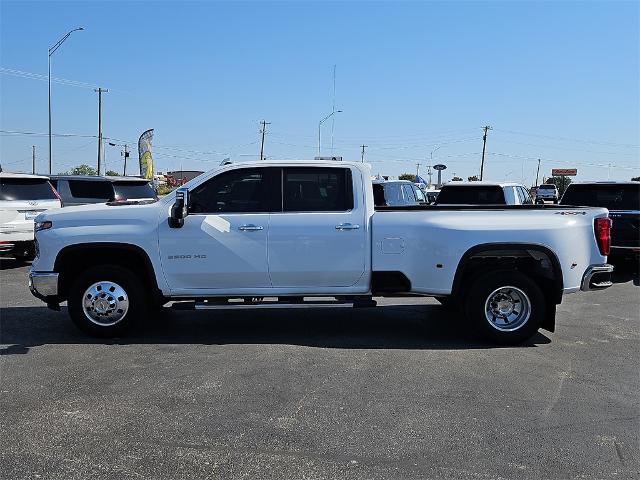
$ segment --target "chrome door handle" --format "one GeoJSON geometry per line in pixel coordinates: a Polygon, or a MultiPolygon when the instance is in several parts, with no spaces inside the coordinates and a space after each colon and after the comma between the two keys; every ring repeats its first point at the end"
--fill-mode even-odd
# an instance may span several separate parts
{"type": "Polygon", "coordinates": [[[336,231],[337,230],[356,230],[360,228],[360,226],[356,224],[346,223],[342,223],[340,224],[335,226],[336,231]]]}
{"type": "Polygon", "coordinates": [[[258,226],[251,224],[246,224],[239,227],[238,226],[238,230],[243,231],[258,231],[263,230],[263,227],[262,226],[258,226]]]}

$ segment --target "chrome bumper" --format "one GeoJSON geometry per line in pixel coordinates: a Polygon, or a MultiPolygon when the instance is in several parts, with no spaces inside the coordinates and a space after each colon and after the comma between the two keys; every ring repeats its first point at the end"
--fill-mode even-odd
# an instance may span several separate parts
{"type": "Polygon", "coordinates": [[[607,264],[602,265],[592,265],[588,267],[583,276],[581,287],[581,291],[600,290],[612,286],[611,275],[614,269],[613,265],[607,264]]]}
{"type": "Polygon", "coordinates": [[[37,297],[46,301],[46,297],[56,297],[58,294],[58,278],[59,274],[54,272],[32,272],[29,273],[29,287],[32,294],[37,297]]]}

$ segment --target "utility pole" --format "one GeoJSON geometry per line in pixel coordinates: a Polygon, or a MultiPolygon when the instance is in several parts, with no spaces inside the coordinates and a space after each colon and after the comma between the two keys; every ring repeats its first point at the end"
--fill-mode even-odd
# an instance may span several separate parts
{"type": "Polygon", "coordinates": [[[33,146],[32,147],[32,174],[35,174],[36,172],[36,149],[35,145],[33,146]]]}
{"type": "Polygon", "coordinates": [[[486,144],[487,136],[487,132],[492,129],[492,127],[487,125],[487,126],[483,127],[484,131],[483,140],[483,144],[482,157],[480,175],[480,181],[484,180],[483,179],[483,173],[485,157],[486,144]]]}
{"type": "Polygon", "coordinates": [[[361,146],[361,162],[364,163],[365,148],[368,147],[368,146],[364,144],[362,145],[361,146]]]}
{"type": "Polygon", "coordinates": [[[419,168],[421,164],[420,163],[416,163],[416,177],[420,176],[419,175],[419,168]]]}
{"type": "Polygon", "coordinates": [[[125,143],[124,148],[124,161],[123,176],[127,176],[126,175],[127,159],[129,155],[128,148],[128,147],[125,143]]]}
{"type": "Polygon", "coordinates": [[[538,164],[536,178],[535,186],[537,187],[538,185],[539,173],[540,169],[541,159],[538,159],[538,164]]]}
{"type": "Polygon", "coordinates": [[[428,172],[429,182],[428,186],[431,187],[432,185],[432,173],[431,169],[432,167],[430,165],[426,168],[428,168],[428,172]]]}
{"type": "Polygon", "coordinates": [[[260,122],[262,126],[261,132],[262,136],[261,145],[260,156],[260,160],[264,160],[264,145],[266,130],[266,125],[270,125],[272,123],[264,121],[260,122]]]}
{"type": "Polygon", "coordinates": [[[97,174],[100,175],[102,155],[102,94],[103,92],[107,93],[108,89],[99,88],[94,90],[94,91],[98,93],[98,145],[97,168],[97,174]]]}

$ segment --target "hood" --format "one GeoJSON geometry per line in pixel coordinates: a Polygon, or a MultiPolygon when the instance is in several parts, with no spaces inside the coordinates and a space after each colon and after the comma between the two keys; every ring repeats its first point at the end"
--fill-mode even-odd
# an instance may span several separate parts
{"type": "Polygon", "coordinates": [[[35,221],[53,221],[54,227],[62,223],[66,226],[77,225],[97,225],[131,223],[141,223],[156,219],[161,210],[165,210],[166,206],[161,202],[154,201],[152,202],[116,202],[82,205],[78,206],[66,207],[60,209],[45,211],[36,217],[35,221]]]}

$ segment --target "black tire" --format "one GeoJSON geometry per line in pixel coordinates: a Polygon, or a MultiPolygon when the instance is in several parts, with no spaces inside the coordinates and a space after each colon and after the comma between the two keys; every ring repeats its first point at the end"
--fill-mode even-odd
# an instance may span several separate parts
{"type": "Polygon", "coordinates": [[[84,332],[94,336],[103,337],[121,336],[131,330],[135,325],[143,325],[150,307],[149,297],[144,290],[143,283],[133,271],[116,265],[99,265],[88,269],[79,274],[73,282],[68,293],[68,309],[70,317],[76,326],[84,332]],[[83,303],[87,290],[98,282],[112,282],[122,288],[126,294],[124,298],[128,303],[128,308],[117,322],[111,325],[103,325],[91,320],[84,310],[83,303]]]}
{"type": "MultiPolygon", "coordinates": [[[[465,298],[465,314],[477,333],[491,342],[501,344],[518,344],[530,338],[536,334],[544,318],[546,306],[543,293],[536,283],[529,277],[519,271],[511,270],[497,270],[483,274],[475,279],[465,298]],[[488,317],[492,312],[487,313],[487,308],[491,309],[490,296],[493,301],[497,298],[504,298],[504,307],[507,312],[511,304],[512,312],[522,314],[519,321],[514,321],[511,326],[501,315],[494,316],[495,320],[491,321],[488,317]],[[528,316],[522,312],[529,311],[528,316]]],[[[502,302],[492,302],[497,308],[502,306],[502,302]]]]}

